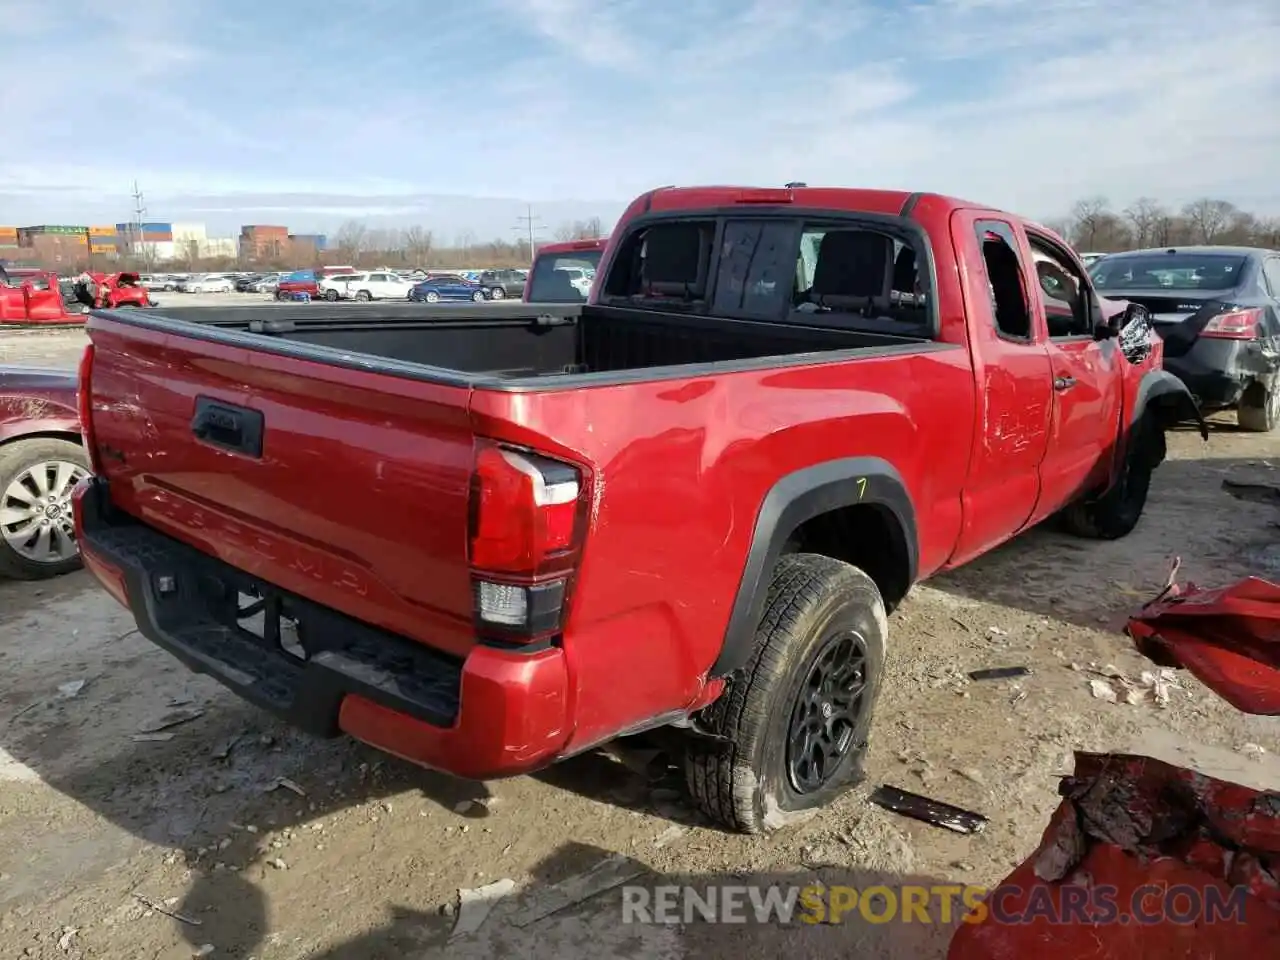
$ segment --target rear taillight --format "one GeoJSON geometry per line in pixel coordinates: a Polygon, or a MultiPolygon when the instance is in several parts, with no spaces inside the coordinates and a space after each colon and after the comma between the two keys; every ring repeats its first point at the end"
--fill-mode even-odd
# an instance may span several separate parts
{"type": "Polygon", "coordinates": [[[1210,319],[1201,332],[1202,337],[1247,340],[1254,339],[1263,318],[1263,311],[1260,307],[1231,310],[1218,314],[1210,319]]]}
{"type": "Polygon", "coordinates": [[[571,464],[520,449],[480,439],[476,447],[471,486],[469,548],[477,626],[485,638],[528,643],[560,632],[571,578],[576,570],[587,520],[586,486],[582,472],[571,464]]]}
{"type": "Polygon", "coordinates": [[[91,393],[91,383],[95,349],[92,343],[85,347],[79,366],[77,392],[77,409],[83,445],[85,449],[94,473],[101,473],[93,431],[91,393]]]}

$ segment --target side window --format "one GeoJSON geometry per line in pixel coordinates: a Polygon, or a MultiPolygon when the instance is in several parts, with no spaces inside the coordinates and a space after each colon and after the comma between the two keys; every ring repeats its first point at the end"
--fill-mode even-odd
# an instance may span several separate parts
{"type": "Polygon", "coordinates": [[[604,295],[650,302],[660,309],[705,302],[707,277],[716,224],[713,220],[679,221],[655,223],[632,232],[622,244],[606,279],[604,295]]]}
{"type": "Polygon", "coordinates": [[[716,312],[778,318],[792,300],[798,226],[794,221],[730,220],[725,225],[722,235],[713,307],[716,312]]]}
{"type": "Polygon", "coordinates": [[[370,282],[385,282],[389,279],[386,274],[372,274],[368,277],[370,282]]]}
{"type": "Polygon", "coordinates": [[[987,220],[976,223],[977,236],[980,243],[991,297],[993,314],[997,331],[1002,337],[1030,342],[1032,332],[1031,317],[1027,295],[1023,282],[1024,276],[1012,230],[1008,223],[987,220]]]}
{"type": "Polygon", "coordinates": [[[1269,289],[1269,293],[1273,298],[1280,299],[1280,258],[1270,257],[1264,261],[1264,278],[1269,289]]]}
{"type": "Polygon", "coordinates": [[[1028,234],[1028,240],[1032,249],[1037,278],[1045,308],[1047,327],[1050,339],[1088,335],[1091,328],[1089,318],[1088,284],[1071,259],[1034,234],[1028,234]]]}

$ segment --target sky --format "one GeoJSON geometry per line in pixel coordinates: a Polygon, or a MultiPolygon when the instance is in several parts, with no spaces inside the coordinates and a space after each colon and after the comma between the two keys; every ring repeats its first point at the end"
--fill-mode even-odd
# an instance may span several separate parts
{"type": "Polygon", "coordinates": [[[1276,0],[704,0],[350,0],[334,5],[296,0],[0,0],[0,224],[113,223],[132,218],[134,181],[144,192],[148,220],[205,222],[215,235],[251,222],[284,223],[297,232],[331,232],[351,218],[376,226],[422,224],[440,238],[513,238],[531,204],[537,235],[549,237],[563,221],[599,215],[608,225],[637,193],[665,183],[822,184],[940,191],[1045,220],[1063,214],[1080,197],[1103,195],[1118,208],[1142,195],[1177,205],[1207,194],[1264,214],[1280,214],[1280,6],[1276,0]]]}

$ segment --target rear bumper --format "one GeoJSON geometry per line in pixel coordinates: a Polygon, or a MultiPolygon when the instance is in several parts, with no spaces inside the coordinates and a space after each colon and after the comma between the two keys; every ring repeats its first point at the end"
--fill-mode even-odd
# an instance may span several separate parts
{"type": "Polygon", "coordinates": [[[529,654],[478,646],[462,661],[265,584],[111,508],[105,481],[94,477],[75,491],[75,511],[80,548],[86,568],[135,615],[141,634],[197,672],[207,674],[248,701],[319,737],[346,733],[397,756],[462,777],[484,779],[528,772],[556,759],[569,735],[568,682],[563,652],[558,647],[529,654]],[[255,593],[266,598],[267,613],[283,613],[298,623],[305,660],[245,628],[238,595],[255,593]]]}
{"type": "Polygon", "coordinates": [[[1235,407],[1251,384],[1258,380],[1266,381],[1275,371],[1275,362],[1264,355],[1257,341],[1248,341],[1205,338],[1199,338],[1187,353],[1176,357],[1165,356],[1162,367],[1176,376],[1186,385],[1202,408],[1207,410],[1235,407]]]}

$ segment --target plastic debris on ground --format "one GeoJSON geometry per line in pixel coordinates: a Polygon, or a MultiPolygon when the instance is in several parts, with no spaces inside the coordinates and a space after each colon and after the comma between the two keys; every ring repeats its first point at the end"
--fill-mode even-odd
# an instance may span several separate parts
{"type": "MultiPolygon", "coordinates": [[[[1254,789],[1139,756],[1077,753],[1074,774],[1060,783],[1063,799],[1043,835],[1039,849],[988,895],[985,902],[1001,906],[960,926],[951,943],[948,960],[1008,960],[1029,955],[1051,960],[1194,960],[1210,957],[1274,956],[1280,928],[1280,793],[1254,789]],[[1151,921],[1162,907],[1167,917],[1151,921]]],[[[1130,619],[1126,630],[1140,651],[1166,670],[1186,669],[1237,708],[1249,714],[1280,716],[1280,586],[1255,577],[1215,590],[1176,586],[1176,560],[1165,589],[1130,619]]],[[[1090,680],[1095,697],[1119,697],[1109,680],[1090,680]]]]}

